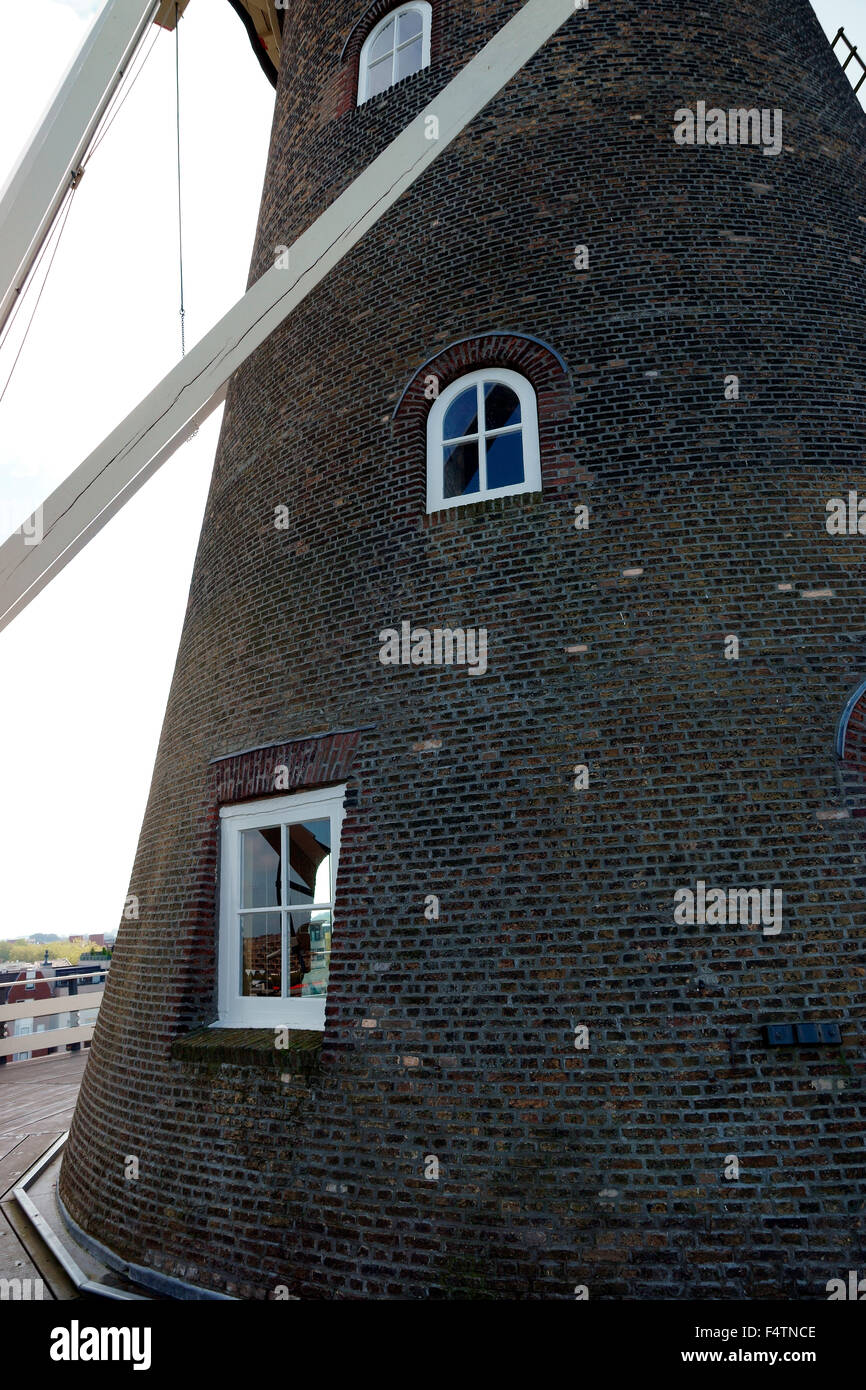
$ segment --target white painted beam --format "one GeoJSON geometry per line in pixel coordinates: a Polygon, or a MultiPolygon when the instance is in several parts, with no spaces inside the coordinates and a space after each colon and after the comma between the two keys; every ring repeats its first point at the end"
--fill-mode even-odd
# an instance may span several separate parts
{"type": "MultiPolygon", "coordinates": [[[[53,559],[47,552],[43,552],[44,563],[30,586],[6,607],[6,580],[0,573],[0,632],[14,618],[123,506],[163,463],[195,433],[206,418],[224,402],[227,391],[226,382],[214,394],[174,437],[148,461],[126,486],[118,486],[117,492],[100,512],[82,525],[74,539],[53,559]]],[[[0,566],[2,566],[5,552],[11,541],[22,539],[17,533],[0,548],[0,566]]],[[[42,510],[46,511],[62,489],[58,489],[44,505],[42,510]]],[[[42,552],[44,544],[48,539],[47,533],[36,549],[42,552]]],[[[56,532],[52,538],[56,541],[56,532]]]]}
{"type": "Polygon", "coordinates": [[[11,1056],[17,1053],[27,1053],[65,1046],[70,1043],[81,1043],[92,1039],[95,1025],[83,1025],[76,1027],[51,1029],[20,1035],[13,1038],[0,1039],[0,1056],[11,1056]]]}
{"type": "MultiPolygon", "coordinates": [[[[104,994],[104,988],[96,988],[90,993],[54,996],[44,999],[30,999],[0,1006],[0,1024],[21,1018],[43,1016],[79,1011],[83,1008],[98,1008],[104,994]],[[87,999],[86,1005],[75,1002],[87,999]]],[[[49,977],[49,983],[55,983],[54,977],[49,977]]],[[[63,979],[80,977],[58,977],[63,979]]]]}
{"type": "Polygon", "coordinates": [[[335,201],[291,247],[287,269],[274,265],[46,501],[41,509],[43,539],[30,545],[25,534],[15,533],[0,549],[0,626],[1,630],[175,450],[189,422],[206,414],[232,374],[316,286],[577,9],[584,8],[580,0],[528,0],[519,11],[335,201]]]}
{"type": "MultiPolygon", "coordinates": [[[[159,0],[109,0],[84,41],[37,130],[0,195],[0,331],[5,324],[68,191],[107,106],[149,28],[159,6],[159,0]]],[[[37,32],[40,21],[33,17],[37,32]]]]}

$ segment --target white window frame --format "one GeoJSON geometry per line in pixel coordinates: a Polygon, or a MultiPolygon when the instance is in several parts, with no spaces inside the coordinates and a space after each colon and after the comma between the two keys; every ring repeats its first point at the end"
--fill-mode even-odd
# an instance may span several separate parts
{"type": "MultiPolygon", "coordinates": [[[[400,15],[412,10],[420,14],[422,21],[422,59],[420,72],[431,65],[432,5],[426,0],[412,0],[412,2],[396,6],[383,17],[367,37],[361,50],[359,61],[358,90],[357,104],[362,106],[369,98],[370,50],[378,37],[392,21],[397,21],[400,15]]],[[[379,96],[396,84],[395,72],[396,56],[400,49],[409,45],[405,44],[392,50],[392,80],[379,96]]]]}
{"type": "Polygon", "coordinates": [[[492,368],[478,370],[459,378],[437,397],[428,415],[427,430],[427,513],[476,503],[491,497],[499,497],[542,491],[537,400],[534,388],[527,378],[511,370],[492,368]],[[445,415],[453,400],[474,384],[479,391],[479,432],[448,443],[479,441],[479,491],[458,497],[444,497],[444,448],[443,427],[445,415]],[[486,435],[498,436],[519,431],[523,434],[524,479],[521,483],[491,489],[486,487],[486,435]],[[521,404],[521,424],[485,432],[483,418],[484,394],[480,387],[491,383],[503,384],[515,392],[521,404]]]}
{"type": "MultiPolygon", "coordinates": [[[[278,1028],[324,1030],[326,997],[265,999],[240,995],[241,946],[238,920],[240,909],[240,851],[242,830],[291,824],[312,819],[330,817],[331,826],[330,901],[325,907],[332,913],[332,930],[342,821],[344,816],[345,784],[222,807],[220,811],[221,842],[218,1019],[215,1027],[278,1028]]],[[[284,945],[282,978],[287,988],[286,958],[284,945]]],[[[285,901],[280,906],[269,910],[284,913],[288,905],[285,901]]],[[[284,875],[288,867],[284,856],[284,875]]]]}

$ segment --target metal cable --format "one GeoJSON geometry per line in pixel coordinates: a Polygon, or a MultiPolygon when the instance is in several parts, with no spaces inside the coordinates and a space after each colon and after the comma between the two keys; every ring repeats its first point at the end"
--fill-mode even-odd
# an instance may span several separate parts
{"type": "MultiPolygon", "coordinates": [[[[10,335],[14,324],[25,300],[28,291],[36,279],[39,268],[49,249],[57,228],[57,220],[46,238],[31,269],[27,274],[25,282],[19,291],[13,307],[0,335],[0,352],[4,346],[10,335]]],[[[71,184],[67,190],[68,194],[74,191],[75,184],[71,184]]],[[[58,212],[58,218],[63,210],[62,202],[58,212]]]]}
{"type": "Polygon", "coordinates": [[[40,266],[56,234],[50,261],[23,337],[0,396],[1,403],[10,383],[31,327],[49,275],[71,207],[72,197],[77,188],[80,178],[129,96],[148,60],[161,32],[157,28],[150,44],[131,80],[128,73],[120,85],[105,112],[102,121],[69,189],[70,196],[65,209],[51,234],[46,240],[19,294],[0,341],[0,351],[6,343],[29,290],[35,281],[40,266]]]}
{"type": "Polygon", "coordinates": [[[134,76],[128,84],[122,98],[118,101],[120,94],[123,89],[123,82],[118,88],[112,101],[104,114],[102,128],[96,132],[93,142],[82,165],[82,169],[86,167],[96,150],[102,142],[136,83],[147,62],[160,35],[160,31],[157,27],[153,38],[134,76]]]}
{"type": "Polygon", "coordinates": [[[77,185],[71,188],[70,196],[62,220],[57,225],[58,229],[55,242],[44,278],[35,302],[21,342],[0,395],[0,403],[3,400],[28,337],[43,293],[48,280],[55,256],[59,247],[73,201],[77,185]]]}
{"type": "Polygon", "coordinates": [[[181,332],[181,356],[185,358],[185,323],[183,259],[182,212],[181,189],[181,159],[180,104],[179,55],[179,11],[178,0],[175,0],[176,18],[175,32],[176,40],[176,102],[177,124],[177,164],[178,186],[178,232],[179,254],[180,310],[181,332]]]}

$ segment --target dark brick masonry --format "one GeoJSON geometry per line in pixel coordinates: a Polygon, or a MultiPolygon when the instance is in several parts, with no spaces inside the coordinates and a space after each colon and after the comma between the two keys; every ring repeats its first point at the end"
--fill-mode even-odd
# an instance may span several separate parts
{"type": "MultiPolygon", "coordinates": [[[[864,118],[806,0],[746,0],[714,7],[688,0],[590,0],[233,379],[132,886],[141,920],[123,923],[61,1176],[62,1198],[83,1228],[130,1259],[244,1298],[269,1298],[280,1283],[300,1298],[459,1297],[601,1298],[826,1298],[826,1280],[866,1271],[864,1243],[864,856],[856,768],[841,766],[833,747],[842,709],[865,675],[863,538],[827,535],[826,500],[866,489],[864,118]],[[262,1059],[256,1037],[209,1040],[217,940],[216,777],[227,796],[265,793],[272,751],[248,777],[215,757],[355,729],[350,761],[303,777],[348,782],[325,1034],[297,1066],[262,1059]],[[521,350],[541,403],[544,491],[425,516],[423,426],[417,373],[469,338],[472,363],[521,350]],[[402,622],[488,628],[490,669],[382,667],[377,634],[402,622]],[[676,146],[673,112],[697,104],[783,109],[784,151],[676,146]],[[697,883],[783,890],[783,931],[769,937],[755,924],[676,926],[673,893],[697,883]],[[766,1049],[763,1024],[838,1020],[843,1047],[766,1049]],[[124,1155],[140,1156],[139,1181],[124,1181],[124,1155]],[[590,506],[589,530],[573,526],[578,505],[590,506]],[[575,269],[575,246],[589,247],[589,270],[575,269]],[[273,526],[278,505],[289,506],[289,530],[273,526]],[[439,897],[439,920],[424,917],[427,895],[439,897]]],[[[251,275],[258,276],[517,8],[517,0],[437,0],[432,67],[357,109],[352,85],[364,3],[297,0],[288,13],[268,172],[251,275]]]]}

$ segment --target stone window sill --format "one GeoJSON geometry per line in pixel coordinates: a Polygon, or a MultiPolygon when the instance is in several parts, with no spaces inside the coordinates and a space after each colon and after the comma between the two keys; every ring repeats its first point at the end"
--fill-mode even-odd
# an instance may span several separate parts
{"type": "Polygon", "coordinates": [[[203,1027],[173,1040],[170,1051],[172,1059],[180,1062],[207,1066],[228,1063],[235,1065],[269,1068],[282,1073],[308,1074],[317,1069],[324,1035],[321,1031],[289,1030],[288,1047],[275,1048],[275,1029],[222,1028],[203,1027]]]}

